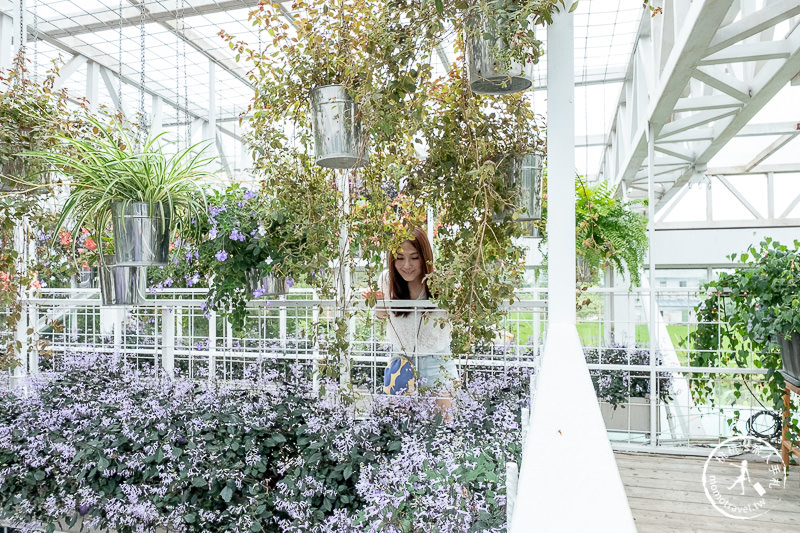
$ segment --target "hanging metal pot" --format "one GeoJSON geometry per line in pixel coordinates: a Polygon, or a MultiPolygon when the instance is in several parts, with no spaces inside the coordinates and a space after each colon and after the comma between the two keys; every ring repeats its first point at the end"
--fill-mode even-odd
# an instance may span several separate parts
{"type": "Polygon", "coordinates": [[[348,94],[344,86],[338,85],[328,85],[312,89],[310,94],[312,123],[315,146],[315,163],[323,167],[340,169],[360,167],[368,162],[366,140],[361,128],[361,122],[358,116],[358,106],[348,94]]]}
{"type": "Polygon", "coordinates": [[[284,295],[288,293],[289,286],[285,277],[279,277],[272,274],[262,275],[258,270],[250,269],[245,272],[247,283],[247,287],[249,295],[268,296],[275,296],[284,295]]]}
{"type": "Polygon", "coordinates": [[[169,251],[171,214],[164,203],[132,202],[114,202],[112,206],[112,216],[115,256],[115,264],[119,266],[135,266],[166,265],[169,251]]]}
{"type": "Polygon", "coordinates": [[[513,60],[505,64],[497,60],[495,52],[505,48],[505,44],[499,40],[494,43],[483,38],[486,26],[485,20],[481,17],[473,16],[467,22],[467,28],[465,38],[467,63],[470,85],[474,93],[496,95],[509,94],[523,91],[531,87],[533,82],[533,62],[523,64],[513,60]]]}
{"type": "MultiPolygon", "coordinates": [[[[506,183],[509,188],[518,187],[520,191],[520,205],[521,209],[515,221],[520,222],[531,222],[541,219],[542,203],[542,157],[536,154],[511,154],[499,159],[498,163],[504,167],[506,183]]],[[[512,214],[509,210],[503,210],[495,214],[495,220],[500,222],[512,214]]]]}
{"type": "Polygon", "coordinates": [[[518,173],[515,178],[520,187],[521,201],[520,201],[523,211],[520,215],[517,220],[525,222],[540,220],[542,211],[542,181],[543,168],[541,156],[536,154],[527,154],[522,157],[518,169],[518,173]]]}
{"type": "Polygon", "coordinates": [[[98,268],[93,266],[88,269],[83,270],[83,268],[79,273],[78,282],[78,286],[82,288],[94,288],[98,287],[98,279],[99,275],[98,268]]]}
{"type": "Polygon", "coordinates": [[[800,333],[794,331],[788,340],[782,335],[777,335],[781,350],[782,368],[780,372],[787,382],[791,383],[792,385],[800,387],[800,333]]]}
{"type": "Polygon", "coordinates": [[[102,306],[131,306],[140,305],[145,302],[146,280],[146,268],[134,266],[121,266],[114,264],[114,256],[104,256],[106,263],[99,266],[99,271],[101,302],[102,306]]]}

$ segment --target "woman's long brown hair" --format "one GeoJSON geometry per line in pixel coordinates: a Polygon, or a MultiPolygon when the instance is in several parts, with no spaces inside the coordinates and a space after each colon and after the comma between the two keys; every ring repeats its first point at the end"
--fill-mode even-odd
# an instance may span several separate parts
{"type": "MultiPolygon", "coordinates": [[[[413,239],[409,241],[414,247],[423,261],[423,287],[426,293],[426,298],[429,298],[431,294],[427,284],[427,277],[434,271],[433,260],[433,253],[431,245],[426,233],[420,227],[415,227],[412,231],[413,239]]],[[[390,294],[388,295],[390,299],[403,299],[410,300],[410,291],[407,282],[397,273],[395,268],[396,254],[393,252],[389,252],[387,261],[388,265],[390,294]]],[[[395,316],[406,316],[410,313],[406,311],[404,312],[395,312],[395,316]]]]}

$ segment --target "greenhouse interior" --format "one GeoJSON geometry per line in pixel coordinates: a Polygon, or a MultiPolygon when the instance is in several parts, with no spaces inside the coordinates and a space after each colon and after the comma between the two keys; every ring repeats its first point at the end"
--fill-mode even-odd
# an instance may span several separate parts
{"type": "Polygon", "coordinates": [[[800,528],[800,226],[800,3],[796,0],[181,0],[0,0],[0,450],[0,532],[657,532],[787,532],[800,528]]]}

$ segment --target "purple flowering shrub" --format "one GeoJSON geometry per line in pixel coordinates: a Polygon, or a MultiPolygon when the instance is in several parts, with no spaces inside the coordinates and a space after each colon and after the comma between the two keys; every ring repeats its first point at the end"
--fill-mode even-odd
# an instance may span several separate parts
{"type": "Polygon", "coordinates": [[[246,314],[245,304],[251,299],[264,296],[264,291],[248,287],[248,272],[258,279],[271,273],[280,277],[291,277],[298,265],[304,267],[302,236],[298,236],[295,225],[288,210],[276,204],[274,200],[265,197],[236,184],[223,193],[216,192],[209,200],[209,217],[200,225],[204,236],[198,247],[198,260],[201,272],[213,277],[206,303],[208,310],[214,310],[230,319],[236,330],[242,329],[246,314]]]}
{"type": "Polygon", "coordinates": [[[429,398],[375,397],[365,416],[355,418],[352,404],[345,402],[333,384],[324,388],[329,392],[315,395],[301,367],[270,360],[250,368],[245,380],[234,387],[167,376],[89,354],[66,358],[63,372],[32,380],[27,393],[11,393],[0,397],[0,516],[50,531],[76,523],[123,532],[167,530],[178,532],[225,531],[349,532],[362,531],[496,531],[505,527],[504,463],[520,455],[518,408],[526,402],[527,376],[521,372],[498,375],[477,375],[457,395],[451,421],[444,422],[429,398]]]}
{"type": "MultiPolygon", "coordinates": [[[[628,403],[630,397],[640,397],[651,396],[649,371],[591,369],[590,374],[599,400],[609,402],[614,409],[621,405],[628,403]]],[[[583,350],[588,363],[643,365],[650,365],[650,352],[646,349],[630,348],[612,341],[609,347],[589,348],[583,350]]],[[[656,372],[657,379],[658,397],[662,402],[670,399],[671,376],[669,372],[656,372]]],[[[663,365],[663,355],[657,352],[655,356],[655,365],[663,365]]]]}

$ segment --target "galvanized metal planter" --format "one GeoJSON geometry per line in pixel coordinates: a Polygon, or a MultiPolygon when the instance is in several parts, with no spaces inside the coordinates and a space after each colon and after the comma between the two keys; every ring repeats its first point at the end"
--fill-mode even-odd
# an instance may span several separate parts
{"type": "Polygon", "coordinates": [[[251,269],[246,272],[247,288],[250,295],[257,294],[261,296],[275,296],[284,295],[288,293],[289,286],[285,277],[280,277],[270,274],[263,276],[256,270],[251,269]]]}
{"type": "Polygon", "coordinates": [[[781,351],[781,358],[783,367],[780,372],[786,380],[793,385],[800,387],[800,333],[794,331],[790,338],[786,339],[783,335],[778,335],[781,351]]]}
{"type": "Polygon", "coordinates": [[[140,305],[145,302],[146,280],[146,268],[135,266],[121,266],[114,264],[114,256],[106,256],[106,264],[100,265],[99,271],[101,302],[102,306],[131,306],[140,305]]]}
{"type": "MultiPolygon", "coordinates": [[[[520,206],[522,210],[515,220],[519,222],[531,222],[541,219],[542,205],[542,157],[536,154],[513,154],[505,157],[506,161],[504,164],[507,168],[506,181],[509,187],[519,186],[520,192],[520,206]]],[[[511,214],[507,209],[495,214],[496,221],[501,221],[511,214]]]]}
{"type": "MultiPolygon", "coordinates": [[[[603,401],[599,402],[602,416],[606,425],[606,429],[610,431],[617,431],[650,434],[650,399],[643,397],[629,397],[628,402],[623,405],[619,405],[616,409],[608,402],[603,401]]],[[[660,430],[660,424],[657,424],[657,431],[660,430]]]]}
{"type": "Polygon", "coordinates": [[[85,270],[81,270],[78,274],[78,286],[82,288],[94,288],[98,287],[99,279],[99,272],[98,267],[93,266],[89,269],[85,270]]]}
{"type": "Polygon", "coordinates": [[[485,24],[483,20],[475,17],[465,35],[467,64],[470,84],[472,91],[478,94],[489,94],[494,95],[509,94],[523,91],[531,87],[533,82],[533,63],[522,64],[513,60],[506,66],[496,59],[493,48],[501,51],[505,46],[500,40],[493,44],[482,37],[485,24]]]}
{"type": "Polygon", "coordinates": [[[315,146],[315,163],[323,167],[339,169],[361,167],[368,162],[366,139],[362,132],[360,120],[357,116],[358,107],[342,85],[328,85],[312,89],[310,93],[312,121],[315,146]]]}
{"type": "Polygon", "coordinates": [[[167,209],[166,205],[162,203],[151,204],[146,202],[115,202],[112,206],[112,219],[114,239],[115,259],[115,264],[119,266],[138,266],[161,265],[167,264],[169,250],[171,213],[167,209]]]}

